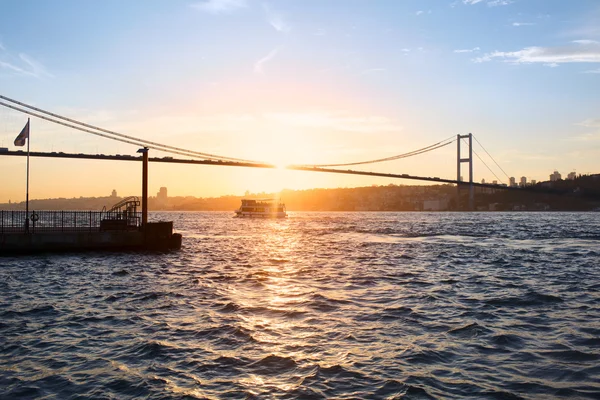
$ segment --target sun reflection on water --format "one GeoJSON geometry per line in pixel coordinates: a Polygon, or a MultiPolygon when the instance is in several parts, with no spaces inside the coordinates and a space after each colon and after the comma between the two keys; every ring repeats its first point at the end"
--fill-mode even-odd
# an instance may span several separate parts
{"type": "MultiPolygon", "coordinates": [[[[306,307],[315,291],[298,273],[302,266],[295,262],[296,252],[301,251],[302,244],[298,235],[294,235],[289,232],[290,226],[287,221],[269,221],[269,233],[261,237],[252,250],[253,254],[261,254],[260,264],[251,266],[250,275],[261,284],[257,286],[248,286],[231,293],[234,302],[240,305],[240,311],[236,316],[242,328],[252,333],[253,339],[259,343],[260,350],[253,354],[258,358],[268,354],[277,358],[273,365],[266,363],[265,368],[278,368],[279,363],[292,370],[305,367],[302,363],[315,358],[314,350],[310,351],[310,344],[317,341],[318,330],[302,318],[311,311],[306,307]]],[[[255,394],[260,394],[262,388],[274,387],[287,392],[297,387],[302,382],[296,378],[293,383],[283,375],[266,373],[260,376],[254,374],[240,378],[239,382],[255,394]]]]}

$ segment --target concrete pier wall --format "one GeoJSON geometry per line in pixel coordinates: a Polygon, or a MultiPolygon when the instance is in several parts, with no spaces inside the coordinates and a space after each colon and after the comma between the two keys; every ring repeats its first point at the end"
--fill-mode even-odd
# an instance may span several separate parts
{"type": "Polygon", "coordinates": [[[36,231],[28,233],[21,232],[0,232],[0,255],[16,253],[25,254],[44,252],[104,250],[139,250],[162,251],[176,250],[181,248],[182,240],[181,234],[173,233],[173,222],[150,222],[140,229],[113,229],[124,227],[110,225],[100,229],[73,231],[59,232],[55,231],[43,232],[36,231]]]}
{"type": "Polygon", "coordinates": [[[102,231],[100,232],[55,232],[28,234],[20,233],[10,233],[0,234],[0,253],[23,253],[53,251],[94,250],[113,249],[117,250],[124,249],[139,249],[144,248],[144,234],[140,231],[102,231]]]}

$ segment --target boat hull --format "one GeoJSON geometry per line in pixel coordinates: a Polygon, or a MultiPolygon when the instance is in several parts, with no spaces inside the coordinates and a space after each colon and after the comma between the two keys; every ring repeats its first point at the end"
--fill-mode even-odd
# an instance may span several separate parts
{"type": "Polygon", "coordinates": [[[260,218],[264,219],[269,218],[283,218],[287,217],[285,205],[281,202],[271,199],[255,200],[257,199],[242,199],[241,207],[235,211],[236,217],[243,218],[260,218]]]}
{"type": "Polygon", "coordinates": [[[260,219],[279,218],[286,218],[287,214],[284,212],[270,213],[248,212],[242,212],[236,211],[236,215],[235,216],[239,218],[256,218],[260,219]]]}

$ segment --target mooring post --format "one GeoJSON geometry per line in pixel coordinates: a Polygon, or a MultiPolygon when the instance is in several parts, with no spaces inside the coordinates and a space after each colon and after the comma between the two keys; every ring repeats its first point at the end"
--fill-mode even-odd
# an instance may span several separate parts
{"type": "Polygon", "coordinates": [[[142,168],[142,229],[145,229],[148,219],[148,152],[149,148],[145,147],[143,149],[139,149],[137,152],[142,154],[143,165],[142,168]]]}

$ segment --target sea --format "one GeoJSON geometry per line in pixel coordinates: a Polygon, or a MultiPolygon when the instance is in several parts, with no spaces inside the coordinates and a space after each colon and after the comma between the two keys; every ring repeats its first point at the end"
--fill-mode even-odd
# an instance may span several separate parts
{"type": "Polygon", "coordinates": [[[183,237],[183,249],[168,253],[78,253],[0,258],[0,399],[524,399],[600,399],[600,212],[576,213],[494,213],[292,212],[283,220],[235,219],[232,212],[174,212],[151,214],[152,220],[171,220],[183,237]]]}

